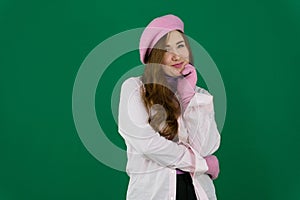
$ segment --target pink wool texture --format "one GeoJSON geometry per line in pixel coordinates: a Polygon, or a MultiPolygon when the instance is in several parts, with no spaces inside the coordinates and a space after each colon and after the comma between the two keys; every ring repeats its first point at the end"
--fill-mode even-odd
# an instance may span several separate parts
{"type": "Polygon", "coordinates": [[[216,156],[212,155],[205,157],[205,159],[207,163],[208,167],[208,171],[205,173],[211,176],[209,177],[211,177],[213,181],[214,180],[218,177],[220,171],[219,166],[219,162],[216,156]]]}
{"type": "Polygon", "coordinates": [[[187,64],[182,72],[181,72],[183,76],[179,78],[178,79],[177,86],[177,90],[179,95],[179,99],[182,107],[182,111],[185,112],[186,109],[191,100],[195,94],[195,89],[197,81],[197,75],[195,67],[190,64],[187,64]]]}
{"type": "Polygon", "coordinates": [[[171,31],[178,30],[182,32],[184,32],[184,24],[180,18],[174,15],[170,14],[164,16],[158,17],[151,21],[148,25],[144,30],[141,36],[139,44],[140,59],[143,64],[145,64],[145,57],[149,55],[155,44],[166,34],[171,31]]]}

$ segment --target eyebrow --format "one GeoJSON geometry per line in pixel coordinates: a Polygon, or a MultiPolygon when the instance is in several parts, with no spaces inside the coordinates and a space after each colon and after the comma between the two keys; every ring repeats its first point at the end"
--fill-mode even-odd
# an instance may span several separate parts
{"type": "MultiPolygon", "coordinates": [[[[181,41],[177,42],[176,45],[177,45],[184,42],[182,39],[181,41]]],[[[166,47],[169,47],[171,45],[166,45],[166,47]]]]}

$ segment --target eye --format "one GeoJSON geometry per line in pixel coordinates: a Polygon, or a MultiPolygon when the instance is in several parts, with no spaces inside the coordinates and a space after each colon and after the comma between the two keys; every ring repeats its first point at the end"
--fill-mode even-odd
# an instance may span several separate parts
{"type": "Polygon", "coordinates": [[[177,46],[177,48],[181,48],[185,46],[184,44],[181,44],[177,46]]]}

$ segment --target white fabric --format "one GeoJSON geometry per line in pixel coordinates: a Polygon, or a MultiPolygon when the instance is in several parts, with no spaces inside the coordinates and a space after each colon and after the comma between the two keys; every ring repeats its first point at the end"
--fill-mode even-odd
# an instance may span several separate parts
{"type": "Polygon", "coordinates": [[[175,200],[176,194],[176,168],[190,172],[193,182],[198,200],[216,199],[215,191],[213,183],[209,176],[204,174],[208,169],[205,159],[203,157],[213,154],[219,148],[220,136],[214,118],[213,99],[211,95],[203,89],[197,87],[197,92],[190,102],[184,114],[178,119],[179,125],[179,140],[177,143],[166,139],[155,132],[148,122],[148,114],[141,98],[140,90],[142,83],[139,76],[127,79],[122,85],[119,108],[119,117],[118,122],[120,135],[124,138],[127,148],[127,156],[128,160],[126,170],[130,178],[127,193],[127,200],[160,200],[171,199],[175,200]]]}

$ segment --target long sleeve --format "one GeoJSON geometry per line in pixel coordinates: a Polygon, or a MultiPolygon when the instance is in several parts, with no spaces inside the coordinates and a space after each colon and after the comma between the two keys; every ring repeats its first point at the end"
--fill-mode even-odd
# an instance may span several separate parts
{"type": "Polygon", "coordinates": [[[141,98],[140,91],[141,84],[137,80],[136,78],[129,78],[122,85],[120,97],[119,112],[118,124],[119,126],[119,132],[127,144],[131,145],[138,154],[142,154],[146,158],[155,162],[162,166],[172,168],[178,168],[186,171],[198,173],[205,173],[208,169],[205,159],[198,154],[189,144],[185,143],[178,144],[169,140],[168,140],[161,136],[148,124],[148,114],[141,98]]]}
{"type": "Polygon", "coordinates": [[[212,154],[219,148],[220,142],[220,136],[215,120],[214,114],[213,96],[211,95],[205,90],[201,88],[197,87],[196,92],[194,96],[191,100],[183,116],[184,121],[188,132],[189,138],[189,143],[196,151],[200,153],[200,155],[204,157],[208,155],[212,154]]]}

